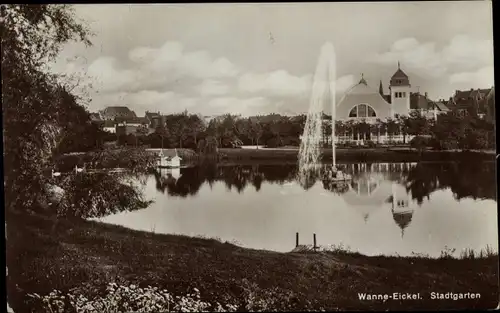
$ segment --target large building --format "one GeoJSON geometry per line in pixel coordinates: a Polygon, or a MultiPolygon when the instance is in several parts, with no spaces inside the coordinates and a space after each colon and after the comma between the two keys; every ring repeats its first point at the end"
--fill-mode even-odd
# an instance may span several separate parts
{"type": "MultiPolygon", "coordinates": [[[[381,80],[378,91],[371,87],[363,76],[358,83],[350,88],[339,102],[336,109],[336,119],[343,121],[363,121],[372,124],[379,120],[384,120],[398,116],[407,116],[413,111],[418,111],[429,118],[436,118],[438,114],[449,111],[448,107],[443,103],[435,102],[429,99],[427,93],[413,92],[408,75],[403,71],[398,62],[398,67],[396,71],[392,76],[389,83],[389,93],[385,95],[381,80]]],[[[404,137],[402,134],[397,134],[377,133],[375,137],[369,132],[361,134],[357,133],[346,135],[339,134],[335,141],[340,142],[356,142],[360,144],[367,140],[371,140],[383,143],[388,141],[401,142],[405,140],[410,140],[409,136],[404,137]]]]}

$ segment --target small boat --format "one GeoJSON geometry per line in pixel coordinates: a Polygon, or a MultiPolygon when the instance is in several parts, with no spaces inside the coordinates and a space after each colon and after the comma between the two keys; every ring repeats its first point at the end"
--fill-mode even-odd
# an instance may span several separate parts
{"type": "Polygon", "coordinates": [[[177,151],[175,148],[175,155],[172,157],[168,156],[164,156],[163,151],[160,151],[159,156],[158,154],[159,160],[158,167],[161,168],[179,168],[181,167],[180,162],[182,158],[178,156],[177,151]]]}

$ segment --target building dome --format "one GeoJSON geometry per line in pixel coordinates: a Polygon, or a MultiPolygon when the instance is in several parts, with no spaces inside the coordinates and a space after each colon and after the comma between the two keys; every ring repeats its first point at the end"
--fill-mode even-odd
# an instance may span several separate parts
{"type": "Polygon", "coordinates": [[[383,119],[391,116],[391,104],[388,103],[377,90],[371,88],[368,84],[366,80],[362,77],[360,81],[346,92],[343,98],[338,102],[336,113],[336,117],[340,119],[359,118],[374,119],[379,118],[383,119]]]}

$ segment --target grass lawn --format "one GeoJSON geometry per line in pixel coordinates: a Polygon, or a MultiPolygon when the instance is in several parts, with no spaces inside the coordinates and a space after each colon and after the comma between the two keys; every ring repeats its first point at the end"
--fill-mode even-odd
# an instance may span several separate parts
{"type": "Polygon", "coordinates": [[[258,298],[273,297],[277,300],[271,309],[285,309],[284,304],[291,310],[312,309],[408,309],[493,308],[498,305],[498,255],[482,259],[439,259],[384,257],[369,257],[358,254],[341,252],[309,253],[281,253],[248,249],[209,239],[192,238],[183,236],[153,234],[95,222],[83,222],[57,221],[43,216],[12,214],[7,215],[8,238],[7,253],[9,302],[16,312],[30,312],[29,308],[23,306],[25,294],[35,292],[46,294],[55,289],[66,291],[74,287],[87,294],[98,293],[101,287],[108,283],[125,281],[143,286],[150,285],[165,288],[175,294],[185,294],[188,289],[196,287],[200,290],[202,299],[215,300],[244,306],[251,292],[258,298]],[[359,301],[358,294],[363,292],[380,294],[398,292],[421,293],[422,300],[359,301]],[[478,300],[430,300],[430,292],[478,292],[482,297],[478,300]]]}

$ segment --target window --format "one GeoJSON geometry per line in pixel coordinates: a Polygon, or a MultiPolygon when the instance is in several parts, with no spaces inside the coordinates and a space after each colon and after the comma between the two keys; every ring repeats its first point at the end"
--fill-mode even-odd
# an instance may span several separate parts
{"type": "Polygon", "coordinates": [[[351,110],[349,114],[349,117],[357,117],[357,106],[356,106],[352,109],[351,110]]]}
{"type": "Polygon", "coordinates": [[[364,104],[361,104],[354,106],[351,110],[348,117],[353,118],[351,117],[358,118],[375,117],[377,116],[375,111],[370,105],[364,104]]]}
{"type": "Polygon", "coordinates": [[[374,110],[371,106],[367,106],[368,110],[368,117],[376,117],[376,114],[374,110]]]}

